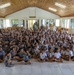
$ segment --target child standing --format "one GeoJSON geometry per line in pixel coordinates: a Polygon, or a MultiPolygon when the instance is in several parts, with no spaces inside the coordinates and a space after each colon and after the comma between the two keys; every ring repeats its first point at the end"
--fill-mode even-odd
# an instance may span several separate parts
{"type": "Polygon", "coordinates": [[[13,65],[12,66],[11,56],[10,52],[7,52],[5,60],[5,66],[8,67],[12,67],[13,65]]]}

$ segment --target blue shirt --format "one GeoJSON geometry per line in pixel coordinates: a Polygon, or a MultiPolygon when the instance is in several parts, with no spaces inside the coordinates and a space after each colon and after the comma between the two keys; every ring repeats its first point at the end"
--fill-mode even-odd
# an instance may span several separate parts
{"type": "Polygon", "coordinates": [[[3,50],[1,51],[0,52],[0,56],[4,56],[5,52],[3,50]]]}

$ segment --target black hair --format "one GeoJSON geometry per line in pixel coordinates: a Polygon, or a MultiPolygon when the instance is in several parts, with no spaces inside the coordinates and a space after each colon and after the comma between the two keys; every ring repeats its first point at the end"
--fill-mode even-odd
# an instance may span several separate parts
{"type": "Polygon", "coordinates": [[[7,51],[6,54],[6,56],[11,52],[9,51],[7,51]]]}
{"type": "Polygon", "coordinates": [[[53,48],[49,47],[48,50],[51,50],[53,48]]]}
{"type": "Polygon", "coordinates": [[[57,52],[58,48],[56,47],[55,46],[54,52],[57,52]]]}

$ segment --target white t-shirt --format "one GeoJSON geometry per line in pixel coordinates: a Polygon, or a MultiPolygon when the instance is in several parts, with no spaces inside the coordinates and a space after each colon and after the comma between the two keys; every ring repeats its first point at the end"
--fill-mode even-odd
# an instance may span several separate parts
{"type": "Polygon", "coordinates": [[[44,59],[48,56],[47,55],[44,51],[44,53],[40,53],[40,59],[44,59]]]}
{"type": "Polygon", "coordinates": [[[39,48],[39,46],[37,46],[36,49],[37,51],[39,48]]]}
{"type": "Polygon", "coordinates": [[[56,31],[56,27],[54,25],[53,30],[54,31],[56,31]]]}
{"type": "Polygon", "coordinates": [[[74,56],[73,51],[70,50],[69,52],[70,52],[71,57],[74,56]]]}
{"type": "Polygon", "coordinates": [[[71,41],[71,36],[69,35],[68,36],[68,37],[71,41]]]}
{"type": "Polygon", "coordinates": [[[43,45],[43,44],[45,40],[46,39],[42,39],[42,43],[41,41],[42,45],[43,45]]]}
{"type": "Polygon", "coordinates": [[[57,59],[61,57],[61,55],[59,51],[58,53],[55,53],[54,55],[56,59],[57,57],[57,59]]]}
{"type": "Polygon", "coordinates": [[[45,45],[48,50],[48,46],[50,45],[47,44],[45,45]]]}
{"type": "Polygon", "coordinates": [[[45,50],[45,53],[49,52],[48,51],[48,50],[49,49],[45,50]]]}
{"type": "Polygon", "coordinates": [[[39,52],[39,46],[37,46],[35,52],[37,55],[39,52]]]}

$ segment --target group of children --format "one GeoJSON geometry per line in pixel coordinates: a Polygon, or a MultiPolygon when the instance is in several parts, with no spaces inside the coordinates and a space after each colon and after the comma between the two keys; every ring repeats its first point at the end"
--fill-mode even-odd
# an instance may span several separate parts
{"type": "Polygon", "coordinates": [[[32,59],[32,58],[37,60],[41,62],[49,61],[50,62],[63,62],[63,60],[70,61],[74,61],[74,35],[67,33],[66,30],[60,30],[62,31],[54,30],[56,31],[52,30],[43,28],[41,28],[34,30],[30,29],[30,30],[22,28],[16,28],[14,29],[10,28],[12,29],[8,29],[2,30],[0,32],[0,62],[4,62],[5,64],[5,66],[9,67],[13,66],[12,60],[17,60],[19,62],[24,61],[24,64],[31,64],[30,59],[32,59]]]}
{"type": "Polygon", "coordinates": [[[68,46],[67,48],[65,47],[64,46],[63,50],[59,50],[61,49],[56,47],[54,50],[54,52],[50,47],[47,51],[45,48],[45,50],[43,49],[40,53],[40,61],[45,62],[43,61],[47,61],[54,62],[52,61],[57,62],[63,62],[63,60],[69,61],[73,60],[71,61],[74,61],[74,51],[72,51],[68,46]],[[65,48],[65,49],[64,50],[64,48],[65,48]]]}
{"type": "Polygon", "coordinates": [[[25,49],[21,48],[19,52],[17,54],[16,49],[14,46],[13,49],[11,51],[7,52],[5,60],[5,65],[9,67],[13,66],[12,61],[13,60],[22,61],[26,62],[23,64],[30,64],[30,56],[29,58],[30,55],[28,51],[27,52],[23,50],[25,49]]]}

